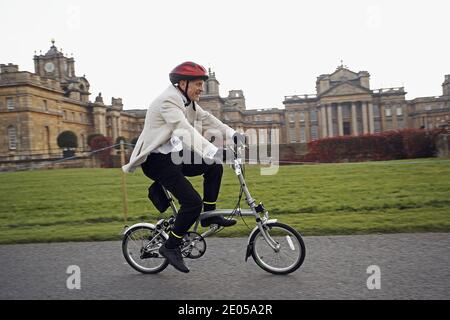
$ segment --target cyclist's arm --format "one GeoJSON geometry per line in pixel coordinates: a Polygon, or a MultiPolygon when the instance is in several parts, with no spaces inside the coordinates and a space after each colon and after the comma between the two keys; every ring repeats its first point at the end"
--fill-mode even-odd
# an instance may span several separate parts
{"type": "Polygon", "coordinates": [[[197,115],[198,120],[202,122],[202,125],[205,130],[212,129],[219,129],[219,130],[225,137],[227,142],[231,145],[233,144],[232,139],[233,135],[237,132],[236,131],[227,125],[222,122],[213,115],[208,112],[204,110],[196,103],[196,107],[197,115]]]}
{"type": "Polygon", "coordinates": [[[160,107],[160,112],[165,122],[173,127],[173,135],[180,137],[182,137],[183,143],[193,151],[203,156],[204,157],[212,159],[218,150],[218,148],[211,143],[200,134],[188,121],[183,111],[175,102],[168,99],[163,102],[160,107]]]}

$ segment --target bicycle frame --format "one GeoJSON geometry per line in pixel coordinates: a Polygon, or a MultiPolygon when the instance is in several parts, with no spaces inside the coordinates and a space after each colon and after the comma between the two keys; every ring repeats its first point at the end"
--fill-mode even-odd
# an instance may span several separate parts
{"type": "MultiPolygon", "coordinates": [[[[279,244],[273,240],[265,230],[264,226],[269,222],[276,222],[276,219],[269,220],[269,214],[262,204],[256,205],[256,201],[251,195],[246,183],[245,178],[242,172],[243,163],[240,155],[244,149],[244,145],[233,150],[235,155],[232,166],[233,169],[238,178],[241,187],[245,195],[247,204],[249,205],[250,209],[244,210],[240,208],[235,210],[231,209],[222,209],[204,212],[200,216],[194,224],[193,231],[197,233],[200,221],[204,219],[216,216],[225,216],[233,214],[233,213],[238,216],[254,216],[256,221],[257,226],[252,231],[249,236],[249,240],[255,231],[259,229],[265,240],[275,251],[279,251],[279,244]],[[262,212],[264,217],[259,216],[262,212]]],[[[176,217],[177,212],[178,212],[171,195],[165,188],[163,188],[170,201],[171,207],[176,217]]],[[[215,225],[201,235],[204,239],[215,232],[220,228],[216,225],[215,225]]]]}

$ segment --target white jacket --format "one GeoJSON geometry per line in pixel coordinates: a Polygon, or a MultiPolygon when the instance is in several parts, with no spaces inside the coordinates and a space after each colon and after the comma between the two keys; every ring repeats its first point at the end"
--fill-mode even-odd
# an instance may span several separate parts
{"type": "Polygon", "coordinates": [[[193,109],[193,103],[185,107],[182,93],[175,86],[170,85],[162,94],[153,101],[147,111],[143,130],[138,139],[131,156],[129,163],[122,167],[123,172],[132,172],[143,163],[145,162],[150,152],[169,141],[173,135],[182,136],[185,143],[188,141],[190,144],[186,146],[195,152],[207,158],[211,158],[219,149],[202,136],[202,133],[193,127],[201,122],[202,130],[206,130],[215,129],[220,131],[227,142],[230,142],[235,130],[224,124],[214,116],[203,110],[197,103],[193,109]]]}

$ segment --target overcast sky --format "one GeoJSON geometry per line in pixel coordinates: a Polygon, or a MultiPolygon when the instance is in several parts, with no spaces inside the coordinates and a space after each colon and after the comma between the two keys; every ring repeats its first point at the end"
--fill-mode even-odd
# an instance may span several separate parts
{"type": "Polygon", "coordinates": [[[408,99],[424,96],[441,95],[444,75],[450,73],[448,16],[450,12],[450,0],[410,1],[380,1],[376,0],[320,1],[209,0],[135,1],[88,0],[84,1],[44,0],[37,1],[0,0],[0,63],[14,63],[19,65],[21,71],[34,71],[33,59],[34,51],[45,53],[51,45],[50,40],[54,37],[57,46],[69,55],[74,54],[77,76],[85,74],[91,85],[91,101],[101,91],[106,104],[114,97],[123,99],[125,109],[144,108],[169,84],[168,73],[176,65],[188,59],[213,68],[220,83],[220,96],[227,96],[229,90],[243,89],[248,108],[282,108],[284,96],[296,94],[314,94],[317,75],[333,73],[343,58],[345,66],[356,72],[364,70],[371,74],[371,88],[405,86],[408,99]]]}

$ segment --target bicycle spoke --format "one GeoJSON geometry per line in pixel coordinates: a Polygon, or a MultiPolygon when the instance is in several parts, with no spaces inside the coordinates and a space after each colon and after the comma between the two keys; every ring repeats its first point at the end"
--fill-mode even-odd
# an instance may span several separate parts
{"type": "Polygon", "coordinates": [[[304,255],[300,245],[298,236],[294,234],[286,227],[279,223],[275,223],[267,229],[270,238],[278,245],[277,249],[272,248],[272,246],[267,243],[261,232],[258,233],[253,245],[253,255],[254,259],[259,261],[260,266],[267,271],[275,273],[288,273],[298,268],[303,261],[304,255]]]}
{"type": "Polygon", "coordinates": [[[125,258],[130,265],[137,270],[144,273],[155,273],[164,269],[167,265],[165,258],[159,256],[157,252],[158,251],[161,240],[156,238],[157,236],[153,230],[147,227],[138,227],[130,232],[127,237],[123,242],[125,258]],[[145,251],[146,257],[144,258],[140,258],[145,251]],[[156,252],[156,256],[152,255],[156,252]]]}

